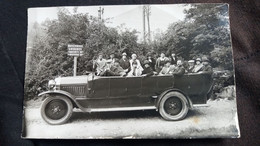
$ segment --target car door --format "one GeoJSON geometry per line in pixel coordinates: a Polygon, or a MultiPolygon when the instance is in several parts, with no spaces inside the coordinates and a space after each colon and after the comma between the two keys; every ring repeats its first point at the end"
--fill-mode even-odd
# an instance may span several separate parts
{"type": "Polygon", "coordinates": [[[141,95],[144,96],[150,97],[156,94],[157,88],[158,88],[157,85],[157,77],[155,76],[152,76],[148,77],[142,77],[141,88],[141,95]]]}

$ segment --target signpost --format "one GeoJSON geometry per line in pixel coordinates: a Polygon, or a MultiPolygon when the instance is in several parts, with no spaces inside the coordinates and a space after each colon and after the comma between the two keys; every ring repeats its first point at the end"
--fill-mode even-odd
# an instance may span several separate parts
{"type": "Polygon", "coordinates": [[[73,56],[74,58],[74,65],[73,76],[76,76],[77,66],[77,59],[78,57],[83,55],[84,53],[82,49],[83,47],[83,45],[68,45],[68,54],[69,56],[73,56]]]}

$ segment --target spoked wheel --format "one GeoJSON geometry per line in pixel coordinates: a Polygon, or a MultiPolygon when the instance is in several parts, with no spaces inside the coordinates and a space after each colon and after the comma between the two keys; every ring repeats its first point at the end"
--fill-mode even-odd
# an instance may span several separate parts
{"type": "Polygon", "coordinates": [[[184,118],[187,115],[188,109],[187,103],[188,104],[186,97],[181,93],[176,91],[173,91],[168,93],[161,99],[159,106],[159,111],[162,117],[166,120],[180,120],[184,118]]]}
{"type": "Polygon", "coordinates": [[[67,97],[58,95],[57,96],[51,97],[46,98],[42,104],[41,109],[41,115],[44,120],[48,123],[52,125],[55,125],[62,124],[68,121],[72,114],[72,111],[73,107],[71,102],[67,97]]]}

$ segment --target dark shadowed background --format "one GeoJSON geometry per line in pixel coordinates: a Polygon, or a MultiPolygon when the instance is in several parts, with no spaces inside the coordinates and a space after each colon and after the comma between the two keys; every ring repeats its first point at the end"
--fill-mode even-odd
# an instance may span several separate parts
{"type": "Polygon", "coordinates": [[[180,145],[205,145],[209,144],[214,145],[260,145],[260,100],[259,96],[260,78],[260,28],[260,1],[253,1],[232,0],[228,1],[220,0],[209,1],[203,0],[188,0],[184,1],[178,0],[162,0],[158,1],[154,0],[147,1],[123,0],[120,1],[110,0],[103,1],[99,0],[94,1],[76,0],[68,0],[64,1],[52,0],[40,0],[36,1],[30,0],[0,0],[0,59],[1,65],[0,72],[1,76],[0,85],[0,145],[87,145],[113,145],[117,144],[121,145],[125,144],[156,145],[160,144],[169,145],[175,144],[180,145]],[[228,3],[230,10],[230,20],[234,58],[235,62],[237,90],[238,113],[239,123],[241,131],[241,139],[208,139],[186,140],[132,140],[134,141],[124,140],[24,140],[20,138],[22,127],[22,115],[23,93],[24,72],[27,29],[27,8],[32,7],[67,6],[75,6],[123,4],[149,4],[185,3],[198,3],[215,2],[228,3]]]}

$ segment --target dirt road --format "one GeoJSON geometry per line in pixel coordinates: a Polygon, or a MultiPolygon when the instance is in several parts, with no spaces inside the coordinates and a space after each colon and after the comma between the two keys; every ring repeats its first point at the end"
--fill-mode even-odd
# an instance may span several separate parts
{"type": "Polygon", "coordinates": [[[162,119],[158,112],[153,110],[145,111],[117,112],[93,113],[84,113],[76,111],[73,114],[70,121],[66,124],[53,126],[48,124],[43,121],[40,115],[39,104],[34,104],[34,106],[29,106],[25,108],[25,136],[28,138],[74,138],[78,139],[83,138],[184,138],[195,137],[199,138],[204,137],[225,137],[238,137],[239,130],[236,127],[238,123],[236,120],[236,100],[228,100],[222,99],[217,101],[209,101],[207,107],[197,107],[189,112],[186,118],[180,121],[166,121],[162,119]]]}

